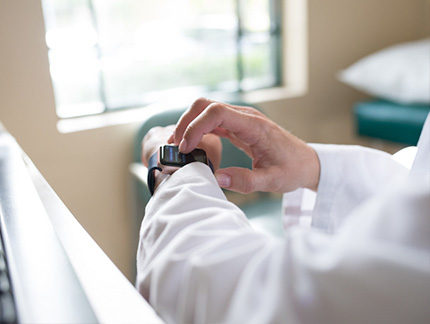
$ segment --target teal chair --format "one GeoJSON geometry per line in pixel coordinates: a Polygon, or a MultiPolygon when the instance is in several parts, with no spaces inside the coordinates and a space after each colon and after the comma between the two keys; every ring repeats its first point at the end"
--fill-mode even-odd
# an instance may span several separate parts
{"type": "MultiPolygon", "coordinates": [[[[133,150],[133,162],[130,166],[130,172],[132,176],[133,206],[133,225],[135,236],[135,242],[137,245],[138,235],[138,231],[141,222],[144,216],[144,210],[146,205],[150,198],[150,194],[146,184],[147,169],[141,164],[141,142],[147,132],[152,128],[156,126],[165,126],[177,123],[178,120],[186,108],[181,109],[174,109],[157,113],[151,117],[141,125],[136,135],[133,150]]],[[[252,223],[255,223],[259,230],[275,235],[283,235],[282,226],[281,211],[282,203],[281,198],[267,193],[259,193],[252,195],[242,195],[226,191],[227,197],[234,196],[232,200],[240,201],[237,204],[245,213],[252,223]]],[[[234,146],[227,139],[222,139],[223,149],[222,158],[220,166],[221,168],[233,166],[248,168],[252,168],[252,160],[242,151],[234,146]]],[[[241,102],[240,105],[246,105],[241,102]]]]}

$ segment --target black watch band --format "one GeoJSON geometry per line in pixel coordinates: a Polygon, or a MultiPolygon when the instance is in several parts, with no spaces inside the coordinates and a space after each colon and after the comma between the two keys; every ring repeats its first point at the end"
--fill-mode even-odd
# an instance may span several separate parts
{"type": "Polygon", "coordinates": [[[151,157],[148,162],[148,168],[147,183],[149,190],[152,196],[154,194],[155,182],[156,178],[155,177],[155,170],[157,170],[161,172],[162,170],[158,165],[158,152],[157,150],[151,157]]]}

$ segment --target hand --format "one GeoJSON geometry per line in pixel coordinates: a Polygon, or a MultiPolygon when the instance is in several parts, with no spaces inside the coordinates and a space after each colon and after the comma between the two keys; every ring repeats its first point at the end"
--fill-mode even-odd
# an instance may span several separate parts
{"type": "MultiPolygon", "coordinates": [[[[148,162],[150,158],[159,148],[161,146],[168,143],[169,138],[175,129],[175,125],[171,125],[166,127],[155,127],[149,130],[145,136],[142,142],[142,163],[146,166],[148,166],[148,162]]],[[[221,155],[222,147],[221,141],[218,136],[213,134],[209,134],[204,136],[198,144],[197,147],[204,149],[208,157],[211,161],[214,167],[214,170],[218,170],[221,159],[221,155]]]]}
{"type": "Polygon", "coordinates": [[[280,192],[289,192],[301,187],[316,190],[318,186],[320,167],[319,161],[316,153],[310,146],[279,126],[257,110],[247,107],[234,106],[201,98],[194,102],[191,106],[181,117],[172,136],[169,138],[169,142],[179,146],[181,152],[188,153],[196,147],[204,135],[211,133],[227,138],[236,146],[246,152],[253,160],[253,170],[234,167],[217,170],[216,176],[220,186],[235,191],[246,193],[257,191],[280,192]]]}

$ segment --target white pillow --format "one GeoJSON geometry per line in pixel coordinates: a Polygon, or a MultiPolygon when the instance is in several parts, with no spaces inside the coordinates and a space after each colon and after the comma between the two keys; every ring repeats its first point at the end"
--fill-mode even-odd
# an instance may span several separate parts
{"type": "Polygon", "coordinates": [[[339,73],[339,80],[358,89],[371,95],[404,104],[417,103],[430,103],[430,38],[422,40],[392,46],[365,57],[339,73]]]}

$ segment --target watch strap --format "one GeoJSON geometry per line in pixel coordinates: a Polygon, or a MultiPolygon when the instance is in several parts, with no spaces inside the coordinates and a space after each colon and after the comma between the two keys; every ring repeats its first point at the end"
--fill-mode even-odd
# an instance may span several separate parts
{"type": "Polygon", "coordinates": [[[215,173],[213,164],[212,164],[211,160],[207,159],[208,163],[209,166],[213,174],[214,173],[215,173]]]}
{"type": "Polygon", "coordinates": [[[148,168],[147,183],[149,190],[152,196],[154,194],[155,184],[155,170],[157,170],[161,172],[162,170],[158,165],[158,153],[159,155],[158,149],[151,157],[148,162],[148,168]]]}

